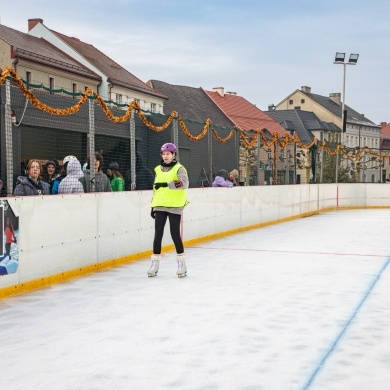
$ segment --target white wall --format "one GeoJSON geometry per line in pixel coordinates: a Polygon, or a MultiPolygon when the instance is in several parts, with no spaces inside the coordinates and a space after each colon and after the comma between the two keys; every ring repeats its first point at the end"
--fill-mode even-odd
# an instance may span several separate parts
{"type": "MultiPolygon", "coordinates": [[[[9,198],[7,200],[19,214],[19,270],[14,274],[0,276],[0,289],[59,274],[122,257],[151,251],[154,233],[154,221],[150,216],[151,190],[137,192],[105,193],[76,195],[9,198]]],[[[273,221],[290,218],[331,208],[342,207],[383,207],[390,206],[390,186],[376,183],[362,183],[358,184],[339,184],[239,187],[229,189],[223,188],[200,188],[187,190],[189,203],[184,212],[183,225],[184,241],[194,239],[273,221]]],[[[167,225],[162,246],[172,244],[167,225]]]]}

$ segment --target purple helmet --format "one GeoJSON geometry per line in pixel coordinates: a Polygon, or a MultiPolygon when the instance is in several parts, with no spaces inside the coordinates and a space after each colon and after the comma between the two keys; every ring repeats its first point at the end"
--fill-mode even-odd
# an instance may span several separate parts
{"type": "Polygon", "coordinates": [[[172,143],[166,143],[161,146],[160,153],[165,152],[163,151],[168,151],[172,153],[176,153],[177,151],[177,150],[176,146],[172,143]]]}

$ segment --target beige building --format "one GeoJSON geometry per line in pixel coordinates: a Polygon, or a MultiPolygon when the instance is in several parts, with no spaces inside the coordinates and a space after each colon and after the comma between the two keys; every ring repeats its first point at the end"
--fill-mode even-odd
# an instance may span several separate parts
{"type": "Polygon", "coordinates": [[[84,91],[88,87],[97,92],[98,86],[101,82],[101,77],[43,39],[31,36],[0,24],[0,68],[12,67],[15,72],[24,80],[28,83],[53,89],[63,89],[72,92],[84,91]]]}
{"type": "MultiPolygon", "coordinates": [[[[313,112],[320,120],[334,123],[337,127],[342,128],[342,102],[340,93],[330,93],[328,97],[312,93],[310,87],[306,86],[302,86],[300,90],[296,90],[275,106],[275,110],[300,110],[313,112]]],[[[345,148],[357,151],[365,146],[379,154],[380,150],[380,127],[370,120],[350,107],[346,105],[343,107],[347,110],[346,125],[346,132],[340,134],[340,138],[337,138],[338,142],[342,142],[345,148]]],[[[358,171],[359,181],[364,182],[378,182],[382,180],[382,168],[378,158],[374,158],[369,152],[365,152],[358,164],[358,171]]],[[[321,133],[319,138],[321,141],[321,133]]],[[[329,140],[324,137],[327,142],[329,140]]]]}
{"type": "Polygon", "coordinates": [[[70,37],[58,32],[52,30],[45,26],[42,19],[37,18],[28,20],[28,34],[36,37],[43,38],[91,71],[99,75],[101,82],[98,87],[98,93],[104,100],[126,105],[135,100],[143,110],[158,113],[164,113],[164,103],[166,97],[146,84],[102,52],[90,44],[86,43],[75,37],[70,37]]]}

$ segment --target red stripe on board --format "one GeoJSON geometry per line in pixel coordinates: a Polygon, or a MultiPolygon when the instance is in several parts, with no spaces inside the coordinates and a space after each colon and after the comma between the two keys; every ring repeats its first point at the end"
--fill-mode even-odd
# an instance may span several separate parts
{"type": "Polygon", "coordinates": [[[349,256],[372,257],[376,257],[387,258],[389,255],[371,254],[345,253],[333,252],[310,252],[298,251],[276,250],[257,249],[239,248],[224,248],[214,247],[216,248],[211,247],[193,246],[189,246],[186,248],[202,249],[211,250],[215,250],[224,251],[222,250],[231,251],[244,251],[262,252],[283,253],[306,254],[326,255],[343,256],[349,256]]]}

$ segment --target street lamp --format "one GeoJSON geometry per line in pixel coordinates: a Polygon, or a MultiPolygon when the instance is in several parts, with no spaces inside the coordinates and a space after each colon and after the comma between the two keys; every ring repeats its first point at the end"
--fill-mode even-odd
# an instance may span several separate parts
{"type": "Polygon", "coordinates": [[[334,64],[338,64],[343,65],[344,69],[343,74],[343,84],[342,105],[342,126],[341,143],[343,146],[343,133],[346,132],[346,125],[347,113],[344,107],[345,105],[345,91],[346,69],[346,65],[356,65],[359,57],[359,54],[350,54],[350,56],[348,62],[345,62],[345,53],[343,53],[337,52],[335,58],[334,64]]]}

